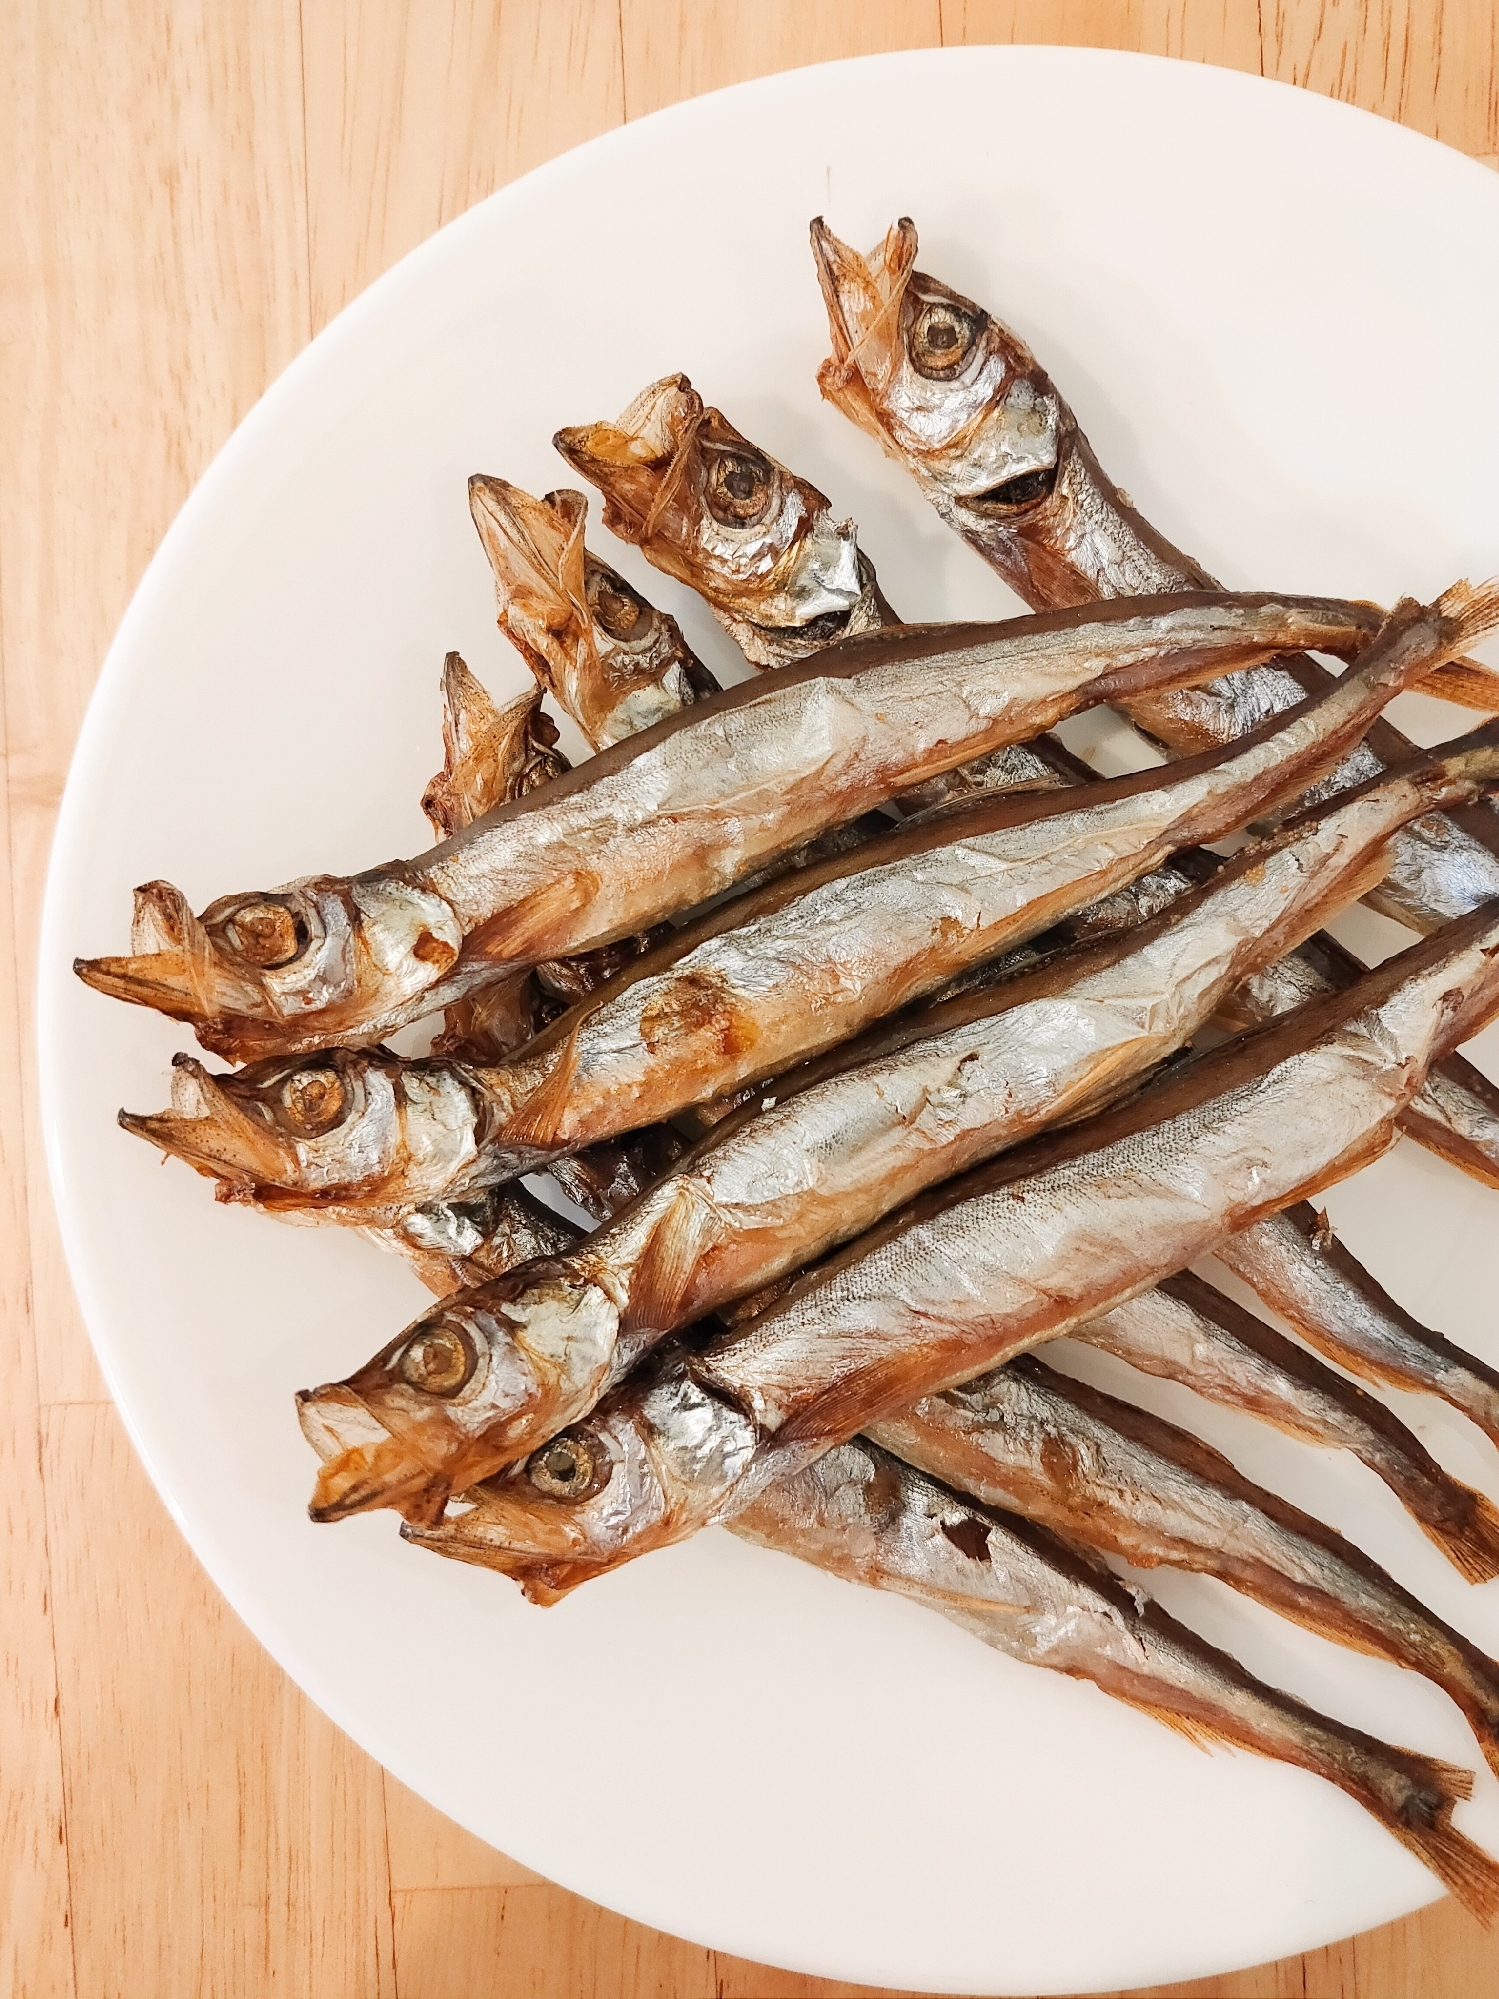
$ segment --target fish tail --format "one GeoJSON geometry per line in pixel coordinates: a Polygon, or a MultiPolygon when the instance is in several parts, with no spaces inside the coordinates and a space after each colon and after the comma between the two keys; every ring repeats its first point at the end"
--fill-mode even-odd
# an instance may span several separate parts
{"type": "Polygon", "coordinates": [[[1475,585],[1463,580],[1453,584],[1436,599],[1433,608],[1450,626],[1453,652],[1460,652],[1499,627],[1499,575],[1475,585]]]}
{"type": "Polygon", "coordinates": [[[1443,1517],[1434,1518],[1424,1511],[1417,1516],[1424,1531],[1469,1582],[1479,1584],[1499,1576],[1499,1509],[1483,1495],[1454,1480],[1443,1479],[1444,1492],[1455,1504],[1443,1517]]]}
{"type": "Polygon", "coordinates": [[[1499,1912],[1499,1863],[1451,1824],[1448,1805],[1428,1824],[1389,1822],[1389,1831],[1420,1859],[1466,1909],[1488,1927],[1499,1912]]]}

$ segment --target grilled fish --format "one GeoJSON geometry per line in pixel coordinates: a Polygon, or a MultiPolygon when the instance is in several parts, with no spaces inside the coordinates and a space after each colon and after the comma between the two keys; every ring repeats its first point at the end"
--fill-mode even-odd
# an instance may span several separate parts
{"type": "Polygon", "coordinates": [[[615,424],[602,422],[560,430],[553,441],[568,465],[604,493],[604,526],[639,547],[654,565],[704,594],[716,616],[754,666],[787,665],[835,640],[895,623],[850,522],[836,522],[828,498],[744,438],[717,409],[706,406],[685,375],[677,374],[647,386],[615,424]]]}
{"type": "MultiPolygon", "coordinates": [[[[1383,786],[1228,862],[1216,880],[1135,932],[1047,960],[994,986],[912,1013],[776,1086],[779,1094],[718,1125],[706,1142],[571,1257],[519,1272],[426,1315],[345,1382],[303,1398],[338,1406],[315,1417],[321,1433],[337,1432],[348,1394],[360,1410],[350,1459],[325,1464],[314,1505],[317,1518],[340,1517],[347,1485],[365,1507],[379,1502],[362,1454],[372,1414],[399,1440],[415,1427],[423,1460],[435,1471],[444,1452],[454,1488],[492,1473],[580,1415],[661,1335],[762,1288],[871,1226],[903,1201],[1049,1124],[1103,1102],[1182,1045],[1254,958],[1275,953],[1358,890],[1391,822],[1383,786]],[[460,1423],[451,1422],[448,1401],[413,1378],[410,1353],[482,1338],[494,1400],[485,1413],[488,1390],[465,1400],[460,1423]],[[518,1397],[516,1385],[539,1350],[566,1357],[541,1373],[535,1398],[518,1397]]],[[[407,1467],[393,1447],[383,1459],[407,1494],[407,1467]]],[[[1421,811],[1429,795],[1416,791],[1403,809],[1421,811]]]]}
{"type": "MultiPolygon", "coordinates": [[[[1220,836],[1336,758],[1455,623],[1444,611],[1397,610],[1359,665],[1318,700],[1235,750],[1073,791],[978,799],[755,893],[680,931],[500,1065],[470,1067],[346,1051],[261,1063],[235,1076],[214,1077],[188,1057],[180,1058],[172,1112],[147,1119],[122,1113],[127,1128],[219,1179],[237,1197],[289,1216],[301,1205],[353,1225],[386,1225],[395,1209],[434,1199],[459,1199],[567,1153],[784,1069],[1008,949],[1159,864],[1175,847],[1220,836]],[[312,1123],[302,1114],[302,1093],[317,1107],[312,1123]]],[[[1492,762],[1491,723],[1446,767],[1371,798],[1395,827],[1426,783],[1468,785],[1492,762]]]]}
{"type": "MultiPolygon", "coordinates": [[[[868,260],[841,244],[819,220],[812,225],[812,244],[835,350],[818,377],[824,394],[915,476],[939,513],[1032,606],[1075,604],[1101,597],[1204,587],[1210,580],[1203,568],[1150,526],[1101,469],[1072,412],[1024,344],[971,301],[915,270],[916,228],[902,219],[868,260]]],[[[1402,833],[1389,877],[1376,894],[1376,906],[1423,932],[1499,892],[1499,824],[1481,811],[1462,825],[1428,820],[1402,833]]],[[[1162,690],[1120,703],[1140,727],[1176,754],[1231,740],[1325,681],[1325,669],[1301,656],[1187,690],[1162,690]]],[[[1409,755],[1410,743],[1384,724],[1328,783],[1360,783],[1387,761],[1409,755]]],[[[1460,690],[1465,698],[1485,670],[1467,661],[1460,690]]]]}
{"type": "Polygon", "coordinates": [[[500,973],[603,946],[706,899],[828,827],[977,755],[1044,730],[1063,715],[1149,684],[1186,683],[1301,643],[1355,651],[1377,621],[1369,608],[1320,601],[1221,596],[1130,602],[991,625],[877,633],[706,699],[526,797],[500,807],[423,856],[349,877],[315,876],[277,891],[245,891],[215,900],[199,918],[170,884],[152,883],[137,902],[149,915],[130,957],[78,960],[75,970],[97,989],[191,1022],[204,1044],[234,1059],[377,1041],[396,1027],[450,1004],[500,973]]]}
{"type": "Polygon", "coordinates": [[[1072,1339],[1107,1352],[1139,1371],[1186,1386],[1210,1401],[1245,1411],[1308,1443],[1351,1452],[1382,1480],[1441,1551],[1470,1581],[1483,1582],[1499,1573],[1499,1508],[1449,1475],[1385,1405],[1195,1275],[1183,1272],[1077,1329],[1072,1339]]]}
{"type": "MultiPolygon", "coordinates": [[[[902,1463],[862,1438],[836,1447],[795,1477],[769,1488],[736,1516],[731,1528],[744,1539],[799,1557],[851,1582],[891,1591],[926,1605],[1012,1658],[1084,1679],[1200,1743],[1222,1742],[1295,1764],[1339,1785],[1423,1860],[1468,1908],[1487,1918],[1499,1904],[1494,1863],[1449,1824],[1453,1800],[1468,1795],[1467,1774],[1367,1737],[1254,1680],[1232,1657],[1210,1646],[1143,1596],[1086,1563],[1044,1529],[983,1506],[902,1463]]],[[[461,1546],[428,1540],[441,1553],[465,1556],[461,1546]]]]}
{"type": "Polygon", "coordinates": [[[469,480],[470,510],[496,580],[500,628],[526,659],[538,681],[577,722],[595,752],[639,733],[717,690],[718,682],[691,650],[674,619],[647,602],[631,584],[584,546],[587,497],[565,488],[538,499],[498,477],[477,474],[469,480]]]}
{"type": "Polygon", "coordinates": [[[1326,1216],[1302,1202],[1216,1244],[1214,1254],[1316,1348],[1364,1379],[1438,1396],[1462,1412],[1499,1444],[1499,1371],[1424,1325],[1397,1303],[1337,1239],[1326,1216]]]}
{"type": "MultiPolygon", "coordinates": [[[[922,1196],[804,1278],[757,1320],[700,1344],[672,1343],[652,1354],[581,1423],[561,1432],[524,1463],[485,1482],[479,1502],[456,1520],[438,1521],[442,1478],[417,1466],[423,1440],[415,1407],[399,1458],[411,1465],[409,1533],[462,1542],[472,1558],[514,1575],[534,1601],[551,1602],[578,1583],[735,1513],[772,1479],[788,1476],[861,1429],[1099,1316],[1189,1263],[1221,1237],[1315,1193],[1381,1153],[1429,1061],[1499,1012],[1499,904],[1492,904],[1382,966],[1352,989],[1194,1060],[1101,1117],[1031,1142],[922,1196]]],[[[488,1372],[489,1334],[478,1313],[468,1328],[412,1341],[408,1377],[447,1393],[456,1424],[492,1422],[498,1394],[488,1372]]],[[[555,1340],[515,1371],[517,1395],[536,1396],[536,1370],[566,1362],[555,1340]]],[[[390,1439],[367,1426],[369,1476],[388,1469],[390,1439]]],[[[599,1318],[582,1314],[565,1334],[586,1340],[599,1318]]]]}
{"type": "Polygon", "coordinates": [[[943,1395],[932,1396],[870,1427],[871,1440],[903,1460],[984,1502],[1037,1521],[1070,1541],[1144,1568],[1164,1565],[1208,1574],[1326,1637],[1422,1674],[1446,1691],[1468,1718],[1488,1763],[1499,1770],[1499,1667],[1460,1633],[1443,1623],[1343,1536],[1241,1476],[1229,1460],[1176,1426],[1024,1357],[943,1395]]]}

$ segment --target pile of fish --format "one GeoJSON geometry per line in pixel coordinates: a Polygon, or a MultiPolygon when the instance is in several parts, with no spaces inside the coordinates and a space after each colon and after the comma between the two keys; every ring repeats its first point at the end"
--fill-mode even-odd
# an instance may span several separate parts
{"type": "Polygon", "coordinates": [[[509,1575],[539,1604],[713,1523],[851,1580],[923,1602],[1011,1656],[1083,1678],[1185,1731],[1299,1764],[1353,1795],[1478,1913],[1499,1910],[1499,1867],[1450,1823],[1469,1773],[1361,1733],[1256,1679],[1114,1574],[1104,1558],[1206,1572],[1323,1635],[1417,1671],[1450,1694],[1499,1771],[1499,1667],[1336,1532],[1253,1483],[1189,1432],[1058,1372],[1034,1351],[1065,1334],[1369,1467],[1467,1580],[1499,1577],[1499,1509],[1448,1474],[1361,1379],[1445,1397],[1499,1443],[1499,1372],[1414,1320],[1336,1240],[1313,1198],[1406,1135],[1499,1188],[1499,1090],[1456,1051],[1499,1011],[1499,719],[1423,752],[1382,718],[1412,686],[1495,716],[1499,678],[1465,655],[1499,620],[1499,583],[1393,606],[1225,589],[1147,523],[1100,467],[1076,419],[1030,351],[986,311],[919,271],[910,221],[864,258],[816,222],[811,237],[833,343],[821,391],[914,478],[940,515],[1031,607],[995,625],[903,626],[849,522],[674,375],[647,388],[618,420],[559,432],[562,458],[603,496],[603,525],[704,599],[757,673],[720,689],[673,621],[585,544],[586,498],[473,478],[470,509],[534,691],[500,709],[454,653],[443,670],[445,764],[422,800],[439,843],[412,860],[222,897],[199,914],[165,881],[137,890],[131,955],[78,962],[90,986],[185,1021],[229,1071],[177,1056],[170,1110],[120,1122],[215,1181],[217,1196],[294,1222],[349,1226],[411,1263],[440,1300],[343,1380],[298,1395],[301,1426],[318,1455],[314,1520],[391,1507],[416,1546],[509,1575]],[[1098,703],[1117,705],[1164,760],[1105,782],[1048,731],[1098,703]],[[1371,971],[1320,928],[1361,898],[1418,938],[1371,971]],[[1210,1250],[1301,1337],[1279,1332],[1189,1270],[1210,1250]],[[573,718],[594,754],[569,769],[543,699],[573,718]],[[398,1057],[384,1037],[440,1015],[430,1054],[398,1057]],[[598,1224],[587,1234],[534,1188],[552,1185],[598,1224]]]}

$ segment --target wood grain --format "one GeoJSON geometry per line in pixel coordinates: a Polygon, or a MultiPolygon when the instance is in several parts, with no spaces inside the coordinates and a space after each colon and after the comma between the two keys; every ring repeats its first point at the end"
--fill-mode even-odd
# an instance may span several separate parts
{"type": "MultiPolygon", "coordinates": [[[[755,0],[191,0],[9,0],[0,53],[0,778],[0,1219],[0,1453],[5,1533],[0,1610],[0,1999],[288,1995],[288,1999],[850,1999],[862,1991],[752,1966],[642,1929],[553,1887],[448,1823],[339,1736],[260,1652],[195,1564],[134,1460],[84,1337],[63,1269],[42,1170],[30,1058],[34,941],[47,848],[70,749],[104,649],[152,550],[219,443],[310,334],[408,248],[509,178],[599,131],[690,94],[805,62],[939,42],[1066,41],[1224,63],[1339,95],[1499,163],[1499,17],[1489,0],[755,0]]],[[[1182,1999],[1475,1999],[1499,1987],[1499,1945],[1449,1904],[1312,1956],[1172,1990],[1182,1999]]]]}

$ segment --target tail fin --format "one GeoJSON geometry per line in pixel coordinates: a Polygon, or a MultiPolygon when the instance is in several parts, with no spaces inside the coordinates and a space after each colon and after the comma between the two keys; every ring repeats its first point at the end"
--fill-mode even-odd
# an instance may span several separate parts
{"type": "Polygon", "coordinates": [[[1499,1864],[1450,1823],[1451,1802],[1440,1805],[1429,1823],[1389,1822],[1389,1831],[1430,1869],[1456,1899],[1487,1927],[1499,1913],[1499,1864]]]}
{"type": "Polygon", "coordinates": [[[1479,1584],[1499,1576],[1499,1509],[1484,1496],[1454,1479],[1444,1478],[1442,1497],[1453,1502],[1445,1517],[1436,1517],[1430,1507],[1410,1508],[1422,1529],[1470,1583],[1479,1584]]]}
{"type": "Polygon", "coordinates": [[[1452,626],[1452,651],[1457,654],[1499,627],[1499,577],[1492,577],[1476,585],[1463,580],[1453,584],[1436,599],[1433,608],[1452,626]]]}

